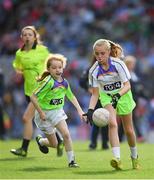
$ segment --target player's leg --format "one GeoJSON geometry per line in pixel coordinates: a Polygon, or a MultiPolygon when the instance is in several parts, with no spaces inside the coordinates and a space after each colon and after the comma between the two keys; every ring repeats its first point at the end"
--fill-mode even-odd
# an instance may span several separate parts
{"type": "Polygon", "coordinates": [[[52,120],[50,120],[49,121],[48,116],[50,117],[50,113],[53,114],[49,111],[45,112],[46,116],[46,120],[44,121],[41,119],[39,114],[36,110],[34,121],[36,125],[46,136],[45,138],[41,135],[37,135],[36,137],[36,141],[41,152],[45,154],[47,154],[49,150],[48,147],[51,147],[56,148],[58,143],[57,140],[55,133],[55,129],[52,124],[52,120]]]}
{"type": "Polygon", "coordinates": [[[138,158],[138,154],[136,146],[136,137],[133,125],[132,114],[132,113],[134,109],[136,104],[135,103],[133,99],[131,91],[129,91],[124,95],[122,96],[118,102],[118,108],[117,110],[119,115],[122,120],[122,122],[125,134],[127,138],[128,143],[130,147],[132,163],[133,169],[138,169],[139,167],[138,158]]]}
{"type": "Polygon", "coordinates": [[[140,128],[140,120],[138,116],[137,118],[136,111],[136,107],[132,113],[132,115],[133,119],[132,117],[133,121],[134,129],[136,133],[137,138],[137,142],[144,142],[145,141],[141,131],[140,128]]]}
{"type": "Polygon", "coordinates": [[[63,155],[63,151],[64,143],[63,138],[60,132],[55,128],[55,134],[58,142],[57,149],[57,156],[60,157],[63,155]]]}
{"type": "Polygon", "coordinates": [[[123,169],[122,168],[122,167],[120,159],[120,146],[118,132],[118,127],[116,119],[116,111],[112,106],[110,102],[111,102],[111,96],[106,95],[108,94],[102,93],[100,95],[100,99],[102,106],[106,108],[110,113],[110,119],[108,127],[109,141],[110,142],[113,155],[114,158],[110,161],[111,166],[117,170],[123,169]]]}
{"type": "Polygon", "coordinates": [[[99,127],[97,127],[97,126],[93,124],[91,131],[90,142],[91,140],[89,147],[90,150],[92,150],[96,149],[97,145],[97,140],[99,132],[99,127]]]}
{"type": "Polygon", "coordinates": [[[133,125],[132,117],[132,113],[129,113],[131,114],[121,116],[123,125],[124,131],[126,135],[127,139],[130,149],[131,153],[132,165],[133,169],[139,169],[138,154],[136,144],[136,137],[133,125]]]}
{"type": "Polygon", "coordinates": [[[23,116],[24,128],[23,136],[22,145],[20,148],[16,149],[11,149],[11,153],[15,154],[16,155],[25,157],[27,156],[28,146],[29,148],[29,143],[32,137],[33,131],[33,126],[32,122],[34,115],[35,109],[32,103],[29,103],[27,108],[23,116]]]}
{"type": "MultiPolygon", "coordinates": [[[[90,139],[90,143],[89,148],[91,150],[96,149],[97,145],[97,140],[99,133],[99,127],[94,124],[93,125],[91,131],[90,139]]],[[[98,101],[96,105],[95,110],[102,107],[102,106],[99,100],[98,101]]]]}
{"type": "Polygon", "coordinates": [[[72,141],[68,128],[67,124],[65,120],[63,120],[59,122],[56,126],[56,127],[61,133],[63,137],[64,141],[65,148],[67,155],[69,167],[79,167],[77,163],[75,161],[75,157],[72,145],[72,141]]]}
{"type": "Polygon", "coordinates": [[[49,152],[48,145],[49,147],[49,142],[47,138],[43,138],[41,135],[37,135],[36,137],[36,141],[40,150],[42,153],[46,154],[49,152]]]}
{"type": "Polygon", "coordinates": [[[111,145],[112,151],[114,157],[110,162],[111,166],[117,170],[121,170],[122,168],[121,162],[120,159],[120,146],[118,134],[118,127],[116,119],[116,114],[115,110],[111,105],[111,104],[107,105],[105,107],[110,113],[110,121],[108,127],[109,127],[108,131],[109,129],[109,140],[111,145]]]}
{"type": "Polygon", "coordinates": [[[122,123],[122,121],[118,115],[117,119],[118,123],[118,130],[119,138],[120,142],[123,142],[124,138],[124,131],[122,123]]]}
{"type": "Polygon", "coordinates": [[[63,149],[64,145],[62,136],[60,132],[55,128],[54,128],[49,125],[49,127],[45,130],[42,131],[45,133],[45,134],[47,138],[44,138],[40,135],[39,134],[36,138],[36,140],[39,146],[39,148],[41,152],[46,154],[47,152],[48,154],[48,148],[46,146],[50,147],[57,148],[57,156],[59,157],[63,155],[63,149]]]}
{"type": "Polygon", "coordinates": [[[49,151],[48,147],[56,148],[58,144],[57,138],[56,137],[55,132],[53,127],[48,128],[50,127],[47,128],[47,129],[43,131],[45,134],[46,138],[45,138],[40,135],[39,134],[36,138],[36,141],[41,152],[45,154],[47,154],[49,151]]]}
{"type": "Polygon", "coordinates": [[[102,127],[101,130],[102,146],[102,149],[107,150],[105,149],[109,149],[108,140],[108,126],[104,126],[106,127],[102,127]]]}

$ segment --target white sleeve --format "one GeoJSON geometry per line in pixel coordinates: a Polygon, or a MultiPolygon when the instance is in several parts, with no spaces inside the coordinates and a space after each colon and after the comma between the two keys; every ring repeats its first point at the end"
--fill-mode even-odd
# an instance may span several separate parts
{"type": "Polygon", "coordinates": [[[97,76],[98,62],[96,61],[90,69],[89,72],[89,86],[92,87],[99,87],[98,81],[97,80],[97,76]]]}
{"type": "Polygon", "coordinates": [[[125,63],[121,61],[117,64],[117,68],[120,78],[122,82],[126,82],[130,80],[131,78],[130,72],[129,71],[125,63]]]}
{"type": "Polygon", "coordinates": [[[90,72],[89,75],[89,87],[99,87],[97,80],[90,72]]]}

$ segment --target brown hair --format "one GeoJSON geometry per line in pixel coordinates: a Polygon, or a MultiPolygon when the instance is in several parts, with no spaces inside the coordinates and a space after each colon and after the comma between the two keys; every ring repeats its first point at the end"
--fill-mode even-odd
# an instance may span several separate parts
{"type": "Polygon", "coordinates": [[[110,54],[113,57],[121,58],[123,54],[123,50],[122,47],[119,44],[112,42],[112,41],[108,40],[111,45],[111,53],[110,54]],[[121,51],[119,52],[119,50],[121,51]],[[120,54],[119,53],[120,53],[120,54]]]}
{"type": "Polygon", "coordinates": [[[24,30],[28,29],[32,30],[36,38],[36,39],[35,43],[40,44],[42,44],[42,41],[40,40],[40,36],[35,27],[33,26],[25,26],[21,31],[21,38],[23,35],[24,30]]]}
{"type": "Polygon", "coordinates": [[[51,63],[53,60],[57,60],[62,62],[63,66],[64,69],[66,66],[66,64],[67,58],[61,54],[49,54],[49,57],[48,55],[46,62],[47,62],[46,65],[46,70],[47,68],[46,72],[45,70],[39,79],[36,81],[41,81],[47,77],[49,74],[50,76],[50,72],[47,70],[49,69],[51,65],[51,63]]]}

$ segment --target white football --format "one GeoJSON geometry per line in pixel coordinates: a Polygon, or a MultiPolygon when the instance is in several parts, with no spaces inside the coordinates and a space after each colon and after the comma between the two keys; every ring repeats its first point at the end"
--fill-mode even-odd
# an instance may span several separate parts
{"type": "Polygon", "coordinates": [[[95,125],[99,127],[103,127],[107,125],[108,125],[109,121],[109,117],[110,115],[109,111],[104,108],[99,108],[95,110],[93,114],[93,121],[95,125]]]}

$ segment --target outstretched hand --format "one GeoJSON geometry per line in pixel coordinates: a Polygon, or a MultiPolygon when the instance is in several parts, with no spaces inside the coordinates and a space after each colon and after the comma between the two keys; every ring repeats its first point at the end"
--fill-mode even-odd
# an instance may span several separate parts
{"type": "Polygon", "coordinates": [[[83,115],[83,116],[87,116],[87,125],[89,122],[92,127],[93,123],[93,118],[92,118],[94,111],[93,109],[88,109],[88,112],[84,114],[83,115]]]}

